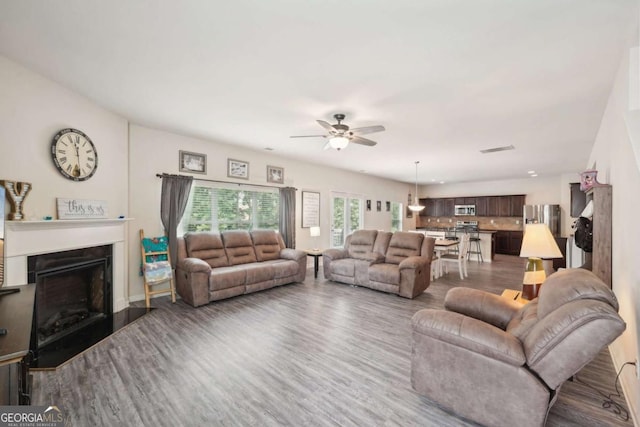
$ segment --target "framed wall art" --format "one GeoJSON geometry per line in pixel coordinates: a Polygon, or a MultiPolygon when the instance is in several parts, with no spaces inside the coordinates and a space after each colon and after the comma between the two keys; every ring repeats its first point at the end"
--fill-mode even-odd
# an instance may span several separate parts
{"type": "Polygon", "coordinates": [[[381,201],[377,201],[376,206],[378,212],[381,212],[382,208],[382,203],[381,201]]]}
{"type": "Polygon", "coordinates": [[[302,191],[302,228],[314,227],[319,226],[320,209],[320,193],[318,192],[302,191]]]}
{"type": "Polygon", "coordinates": [[[180,150],[179,153],[179,171],[182,172],[193,173],[206,174],[206,154],[203,154],[180,150]]]}
{"type": "Polygon", "coordinates": [[[249,162],[233,159],[228,158],[227,176],[231,178],[249,179],[249,162]]]}
{"type": "Polygon", "coordinates": [[[284,184],[284,168],[280,167],[273,166],[267,165],[267,182],[272,183],[280,184],[284,184]]]}

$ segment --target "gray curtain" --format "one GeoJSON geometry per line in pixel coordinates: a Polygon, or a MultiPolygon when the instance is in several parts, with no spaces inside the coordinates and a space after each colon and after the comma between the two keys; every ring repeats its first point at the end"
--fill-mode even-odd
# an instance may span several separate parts
{"type": "Polygon", "coordinates": [[[177,227],[184,213],[187,203],[193,179],[193,177],[189,176],[172,175],[162,174],[162,181],[161,206],[161,219],[167,236],[169,241],[169,251],[172,264],[175,268],[175,262],[177,258],[177,227]]]}
{"type": "Polygon", "coordinates": [[[292,187],[282,187],[279,191],[280,195],[279,218],[279,229],[284,241],[286,247],[289,248],[295,249],[295,213],[296,193],[296,189],[292,187]]]}

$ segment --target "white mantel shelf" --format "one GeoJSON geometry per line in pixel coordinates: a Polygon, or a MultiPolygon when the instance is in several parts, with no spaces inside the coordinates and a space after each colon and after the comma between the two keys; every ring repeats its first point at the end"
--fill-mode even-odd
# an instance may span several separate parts
{"type": "Polygon", "coordinates": [[[65,228],[66,225],[70,228],[74,228],[80,226],[92,226],[111,225],[123,222],[135,220],[133,218],[119,218],[115,219],[87,219],[65,220],[47,220],[25,221],[5,221],[7,228],[17,229],[16,230],[25,228],[32,229],[59,228],[65,228]]]}
{"type": "Polygon", "coordinates": [[[118,311],[129,305],[126,290],[127,265],[126,260],[126,224],[134,218],[106,219],[41,220],[33,221],[5,221],[5,281],[7,285],[17,285],[26,284],[28,279],[27,262],[29,256],[103,245],[113,245],[113,302],[114,311],[118,311]]]}

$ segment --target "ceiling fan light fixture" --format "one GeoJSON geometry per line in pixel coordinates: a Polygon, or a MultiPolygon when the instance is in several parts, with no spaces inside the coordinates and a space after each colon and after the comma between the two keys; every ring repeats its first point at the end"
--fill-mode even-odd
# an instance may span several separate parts
{"type": "Polygon", "coordinates": [[[415,192],[415,196],[414,203],[413,205],[409,205],[408,208],[413,212],[418,212],[422,211],[425,207],[425,206],[420,205],[418,199],[418,187],[417,183],[418,179],[418,165],[419,161],[415,162],[416,167],[416,171],[415,192]]]}
{"type": "Polygon", "coordinates": [[[337,150],[340,150],[347,147],[349,140],[347,137],[341,136],[336,136],[329,139],[329,143],[331,147],[337,150]]]}

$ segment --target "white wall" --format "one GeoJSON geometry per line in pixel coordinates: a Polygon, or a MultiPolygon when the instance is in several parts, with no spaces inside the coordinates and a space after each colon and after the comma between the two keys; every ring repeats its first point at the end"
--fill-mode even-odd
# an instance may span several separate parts
{"type": "Polygon", "coordinates": [[[569,182],[579,182],[579,172],[569,173],[558,176],[542,177],[495,181],[469,182],[463,183],[426,185],[419,188],[420,197],[438,198],[443,197],[485,196],[500,195],[513,195],[526,194],[526,204],[559,204],[561,208],[561,235],[565,237],[571,234],[571,225],[574,221],[570,216],[570,191],[569,182]]]}
{"type": "MultiPolygon", "coordinates": [[[[640,336],[638,326],[640,319],[640,271],[638,267],[640,252],[638,241],[640,234],[640,222],[637,217],[640,210],[640,198],[637,193],[640,186],[640,170],[632,149],[632,141],[640,139],[640,116],[637,110],[629,111],[630,80],[638,85],[640,77],[637,73],[637,63],[633,64],[636,71],[630,76],[630,49],[622,59],[599,131],[587,167],[591,167],[595,164],[600,182],[612,184],[613,209],[612,216],[612,245],[613,289],[620,304],[619,312],[627,324],[627,329],[619,339],[610,347],[616,368],[620,368],[625,362],[638,360],[640,336]]],[[[635,375],[635,370],[631,367],[626,367],[621,376],[624,392],[629,403],[637,425],[640,420],[640,382],[635,375]]],[[[630,42],[629,47],[638,46],[637,33],[630,42]]],[[[638,97],[635,92],[632,97],[638,97]]]]}
{"type": "Polygon", "coordinates": [[[127,214],[127,171],[128,167],[127,144],[127,120],[101,108],[89,100],[5,58],[0,56],[0,146],[0,179],[15,181],[24,181],[32,183],[32,190],[26,197],[24,206],[26,219],[40,219],[47,215],[56,217],[56,197],[107,200],[110,217],[127,214]],[[70,127],[80,129],[91,138],[98,152],[98,167],[94,176],[86,182],[73,182],[63,177],[54,166],[50,153],[50,145],[53,137],[59,130],[70,127]]]}
{"type": "MultiPolygon", "coordinates": [[[[297,188],[296,211],[296,247],[302,249],[316,247],[327,248],[329,244],[330,196],[332,191],[348,192],[372,200],[372,211],[365,213],[364,228],[390,230],[391,214],[384,209],[385,201],[394,201],[406,204],[408,194],[411,190],[411,184],[401,183],[352,172],[310,164],[280,156],[275,152],[260,152],[222,143],[185,136],[132,124],[130,128],[130,189],[129,198],[131,217],[136,218],[129,227],[130,265],[139,265],[140,255],[138,249],[138,229],[144,229],[147,235],[163,233],[160,218],[160,206],[161,180],[156,177],[157,173],[179,174],[179,149],[207,155],[207,175],[194,174],[194,178],[231,181],[249,184],[266,184],[266,166],[271,165],[285,168],[285,185],[297,188]],[[301,229],[301,191],[321,192],[321,234],[317,243],[310,237],[308,228],[301,229]],[[246,181],[227,178],[227,158],[243,160],[250,162],[250,179],[246,181]],[[377,212],[375,207],[378,200],[382,201],[384,212],[377,212]]],[[[137,269],[131,268],[129,278],[132,298],[137,299],[143,295],[143,287],[137,269]]],[[[404,219],[403,229],[414,229],[414,219],[404,219]]]]}
{"type": "MultiPolygon", "coordinates": [[[[0,55],[0,180],[30,182],[33,188],[25,197],[24,210],[26,220],[41,220],[45,215],[56,219],[56,197],[104,200],[108,203],[109,217],[114,218],[120,215],[128,216],[128,141],[126,120],[98,106],[91,101],[13,62],[0,55]],[[98,152],[98,167],[94,176],[86,182],[73,182],[63,177],[55,167],[50,154],[51,140],[59,130],[70,127],[80,129],[91,138],[98,152]]],[[[114,283],[116,295],[126,295],[127,283],[114,283]]],[[[125,262],[123,277],[128,277],[128,266],[125,262]]],[[[7,271],[7,277],[12,276],[11,272],[7,271]]]]}

